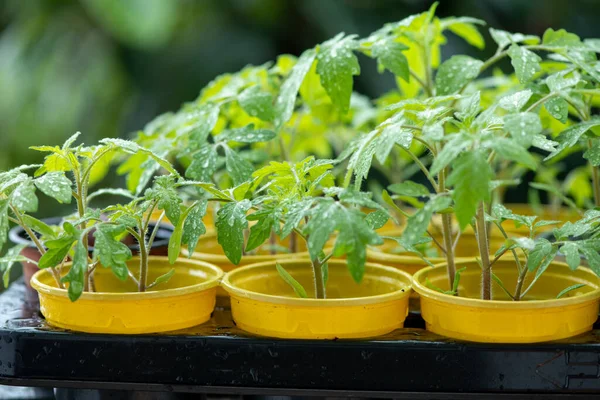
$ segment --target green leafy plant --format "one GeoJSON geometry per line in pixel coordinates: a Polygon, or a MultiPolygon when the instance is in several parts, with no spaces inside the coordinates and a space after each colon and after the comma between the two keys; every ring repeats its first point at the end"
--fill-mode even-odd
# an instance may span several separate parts
{"type": "MultiPolygon", "coordinates": [[[[44,146],[32,148],[38,151],[48,153],[42,166],[25,166],[0,174],[1,187],[0,194],[0,243],[5,244],[10,221],[22,226],[41,254],[38,265],[41,269],[50,268],[58,288],[67,288],[70,299],[75,302],[84,291],[95,291],[94,272],[99,265],[110,269],[120,280],[135,279],[141,292],[167,280],[172,272],[150,284],[146,283],[149,250],[156,235],[159,224],[149,233],[150,214],[155,208],[162,209],[171,222],[177,225],[182,213],[186,215],[195,209],[196,205],[181,212],[181,200],[173,182],[180,176],[167,161],[135,143],[118,139],[105,139],[95,146],[74,145],[79,135],[78,133],[67,140],[62,147],[44,146]],[[126,190],[118,189],[102,189],[90,193],[90,184],[99,171],[103,172],[117,153],[127,153],[134,157],[141,155],[154,161],[169,174],[157,178],[154,185],[141,196],[136,197],[126,190]],[[62,203],[76,203],[76,210],[72,215],[68,215],[59,226],[51,227],[28,214],[36,211],[38,203],[36,189],[62,203]],[[127,262],[133,255],[128,246],[120,240],[127,234],[133,235],[140,247],[140,271],[136,276],[128,268],[127,262]],[[131,203],[124,205],[114,205],[102,210],[90,208],[90,201],[99,196],[108,194],[131,198],[131,203]],[[69,259],[72,263],[66,275],[61,271],[69,259]],[[37,168],[33,177],[23,172],[37,168]],[[92,252],[90,252],[90,237],[95,238],[92,252]]],[[[5,284],[8,271],[15,262],[25,261],[34,262],[18,255],[23,247],[14,247],[0,261],[4,268],[5,284]]],[[[185,240],[192,242],[196,228],[186,230],[185,240]]]]}
{"type": "MultiPolygon", "coordinates": [[[[413,250],[428,234],[447,260],[449,287],[453,288],[457,274],[454,253],[462,231],[469,228],[477,234],[482,271],[482,299],[491,299],[492,265],[489,248],[490,221],[485,217],[491,213],[494,191],[514,180],[503,181],[498,179],[499,166],[518,164],[534,171],[537,167],[536,151],[549,152],[547,160],[572,147],[587,132],[596,126],[597,121],[589,116],[589,109],[598,79],[594,68],[597,48],[595,40],[582,41],[573,34],[549,29],[542,38],[489,29],[498,47],[496,52],[490,59],[483,61],[462,55],[456,55],[440,63],[439,56],[440,45],[445,42],[443,32],[449,29],[477,47],[485,45],[476,27],[484,22],[468,18],[440,19],[434,16],[435,5],[429,11],[386,26],[361,41],[346,40],[346,47],[362,52],[376,59],[381,67],[394,73],[403,92],[403,99],[387,108],[394,113],[370,132],[350,144],[339,160],[348,159],[347,184],[354,176],[354,186],[358,189],[370,171],[373,156],[381,163],[385,162],[396,145],[406,152],[420,169],[427,183],[406,182],[390,186],[390,190],[418,208],[411,215],[393,205],[393,209],[409,218],[400,241],[407,250],[413,250]],[[487,87],[479,82],[483,73],[503,57],[509,57],[516,73],[515,83],[501,96],[491,97],[488,92],[497,93],[495,87],[487,87]],[[566,122],[571,111],[583,120],[557,136],[558,144],[546,137],[540,116],[543,107],[557,121],[566,122]],[[443,238],[441,243],[428,232],[434,214],[440,214],[443,238]],[[452,216],[456,218],[460,231],[454,234],[452,216]],[[548,54],[548,61],[544,63],[538,52],[548,54]],[[418,155],[423,148],[427,151],[425,161],[418,155]]],[[[550,252],[541,259],[530,256],[530,248],[521,245],[521,250],[529,261],[528,271],[542,272],[557,252],[550,252]]],[[[340,86],[347,85],[349,71],[341,72],[336,83],[340,86]]],[[[593,158],[593,139],[585,158],[593,158]]],[[[515,261],[519,267],[519,258],[515,253],[515,261]]],[[[523,297],[517,292],[515,299],[523,297]]]]}

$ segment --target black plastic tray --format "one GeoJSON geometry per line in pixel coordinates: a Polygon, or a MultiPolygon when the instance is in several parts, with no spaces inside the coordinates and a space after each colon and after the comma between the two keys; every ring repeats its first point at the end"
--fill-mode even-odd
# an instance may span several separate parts
{"type": "Polygon", "coordinates": [[[0,296],[0,384],[111,390],[130,390],[261,395],[389,397],[404,398],[469,398],[519,396],[546,398],[550,396],[580,398],[600,391],[600,330],[568,340],[534,345],[491,345],[451,341],[418,328],[407,328],[369,340],[335,340],[329,341],[287,340],[253,337],[236,328],[228,311],[217,310],[210,321],[196,328],[166,334],[117,336],[74,333],[49,327],[34,309],[27,307],[25,285],[18,281],[0,296]]]}

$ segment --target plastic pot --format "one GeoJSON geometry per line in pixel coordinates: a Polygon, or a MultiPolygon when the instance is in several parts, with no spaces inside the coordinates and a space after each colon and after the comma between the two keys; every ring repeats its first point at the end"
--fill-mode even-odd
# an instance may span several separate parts
{"type": "MultiPolygon", "coordinates": [[[[40,310],[50,325],[61,328],[90,333],[137,334],[171,331],[195,326],[207,321],[210,317],[215,305],[216,289],[223,275],[223,271],[216,266],[195,260],[179,259],[174,265],[170,265],[166,257],[150,256],[149,262],[148,282],[152,282],[158,277],[175,268],[175,273],[168,282],[161,284],[154,290],[139,293],[135,284],[131,279],[120,281],[110,269],[99,267],[94,273],[97,292],[84,292],[77,301],[71,302],[68,297],[67,290],[58,288],[49,270],[39,270],[32,278],[31,285],[39,293],[40,303],[40,310]]],[[[130,263],[134,270],[139,262],[139,258],[133,258],[130,263]]]]}
{"type": "Polygon", "coordinates": [[[282,338],[313,339],[358,338],[378,336],[402,327],[408,312],[408,300],[411,289],[411,276],[397,269],[370,263],[366,263],[364,279],[359,285],[350,277],[345,260],[329,261],[329,278],[327,286],[328,299],[315,299],[311,264],[309,259],[287,259],[278,262],[307,290],[308,298],[298,298],[292,289],[278,274],[274,261],[255,264],[236,269],[227,273],[222,282],[222,286],[231,296],[232,315],[238,327],[248,332],[259,335],[282,338]]]}
{"type": "MultiPolygon", "coordinates": [[[[16,226],[9,231],[9,239],[15,244],[22,244],[26,246],[20,254],[34,261],[39,261],[41,255],[34,243],[30,239],[24,229],[20,226],[16,226]]],[[[167,255],[168,251],[168,243],[174,229],[171,225],[165,224],[161,224],[150,251],[150,255],[167,255]]],[[[22,262],[23,272],[25,282],[28,288],[30,288],[30,281],[32,277],[39,269],[36,264],[27,262],[22,262]]],[[[131,237],[127,237],[125,240],[134,255],[139,252],[139,245],[133,241],[131,237]]],[[[43,222],[51,226],[56,225],[60,225],[63,220],[62,216],[53,218],[43,219],[43,222]]],[[[94,236],[92,231],[89,236],[89,253],[93,251],[94,236]]],[[[155,224],[151,222],[149,230],[150,233],[154,228],[155,224]]]]}
{"type": "MultiPolygon", "coordinates": [[[[598,316],[600,296],[600,280],[591,270],[581,267],[572,272],[566,264],[553,261],[522,301],[514,301],[503,292],[497,282],[493,282],[493,300],[483,300],[479,299],[481,270],[476,260],[472,260],[458,263],[457,268],[467,267],[462,273],[458,291],[459,296],[447,295],[430,288],[426,282],[448,291],[448,284],[445,264],[420,270],[413,276],[413,288],[420,295],[421,313],[428,330],[452,338],[477,342],[498,343],[529,343],[549,341],[571,337],[591,330],[598,316]],[[560,299],[555,298],[565,288],[581,283],[587,285],[568,293],[560,299]]],[[[518,272],[515,262],[510,258],[502,258],[493,265],[493,273],[498,276],[505,286],[513,291],[516,285],[518,272]]],[[[535,274],[529,273],[523,288],[528,286],[535,274]]]]}

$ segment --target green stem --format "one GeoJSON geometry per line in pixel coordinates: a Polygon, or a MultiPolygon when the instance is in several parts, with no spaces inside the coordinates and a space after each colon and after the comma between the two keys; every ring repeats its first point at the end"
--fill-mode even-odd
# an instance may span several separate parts
{"type": "MultiPolygon", "coordinates": [[[[13,213],[17,219],[19,224],[25,231],[29,237],[35,245],[40,255],[45,255],[46,251],[44,247],[39,240],[35,234],[25,223],[21,215],[17,209],[11,203],[10,207],[13,213]]],[[[60,274],[53,266],[50,269],[54,279],[56,283],[58,288],[64,289],[60,274]]]]}
{"type": "Polygon", "coordinates": [[[412,77],[417,81],[424,90],[429,97],[431,97],[434,95],[433,94],[427,84],[412,70],[409,71],[409,72],[412,77]]]}
{"type": "Polygon", "coordinates": [[[147,284],[148,260],[148,255],[147,251],[145,235],[143,229],[143,223],[139,223],[140,232],[139,236],[140,256],[140,268],[139,281],[138,288],[139,292],[145,292],[147,284]]]}
{"type": "MultiPolygon", "coordinates": [[[[456,271],[452,233],[452,222],[450,214],[442,214],[442,233],[444,244],[446,250],[445,254],[447,263],[447,269],[449,288],[453,288],[456,271]]],[[[438,193],[445,192],[445,177],[446,171],[444,170],[438,174],[439,188],[438,193]]]]}
{"type": "Polygon", "coordinates": [[[403,148],[405,147],[399,146],[404,149],[418,166],[431,184],[436,192],[440,192],[438,185],[427,169],[417,156],[409,149],[403,148]]]}
{"type": "Polygon", "coordinates": [[[526,268],[522,268],[519,274],[515,291],[514,300],[517,301],[521,300],[522,296],[521,294],[526,275],[527,275],[528,269],[526,268]]]}
{"type": "Polygon", "coordinates": [[[320,261],[318,257],[312,260],[313,273],[314,277],[314,282],[316,298],[321,299],[326,299],[326,292],[323,278],[323,274],[322,270],[323,262],[320,261]]]}
{"type": "MultiPolygon", "coordinates": [[[[589,162],[592,174],[592,179],[594,198],[595,205],[596,207],[600,207],[600,176],[598,167],[596,167],[590,163],[589,162]]],[[[593,144],[592,140],[588,140],[588,148],[592,148],[593,144]]]]}
{"type": "Polygon", "coordinates": [[[526,109],[525,112],[530,112],[536,109],[538,106],[551,99],[558,96],[559,94],[555,92],[553,93],[551,93],[541,98],[536,102],[526,109]]]}
{"type": "Polygon", "coordinates": [[[487,230],[485,219],[485,207],[484,202],[480,202],[478,205],[476,217],[477,237],[478,246],[482,264],[481,297],[484,300],[491,300],[491,266],[489,256],[489,248],[487,230]]]}

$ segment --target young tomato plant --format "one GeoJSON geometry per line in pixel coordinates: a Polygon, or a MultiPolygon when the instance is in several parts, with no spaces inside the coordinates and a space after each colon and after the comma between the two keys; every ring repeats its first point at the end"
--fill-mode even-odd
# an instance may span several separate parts
{"type": "MultiPolygon", "coordinates": [[[[559,136],[559,145],[545,137],[539,113],[543,105],[555,119],[565,120],[569,107],[577,105],[577,98],[584,96],[583,105],[595,94],[595,89],[581,86],[595,85],[597,81],[591,64],[595,58],[595,42],[582,42],[575,36],[563,31],[547,30],[543,39],[491,29],[490,33],[498,45],[498,50],[490,60],[482,61],[459,54],[439,63],[439,49],[445,29],[451,30],[479,48],[484,44],[474,24],[483,22],[467,18],[438,19],[433,13],[435,5],[430,11],[384,27],[361,41],[337,38],[350,51],[360,51],[377,59],[380,66],[394,73],[406,98],[387,108],[396,112],[369,133],[351,143],[340,159],[348,159],[347,184],[354,177],[355,188],[359,188],[369,172],[373,156],[381,163],[385,162],[396,144],[409,155],[425,177],[428,185],[407,181],[390,187],[397,195],[429,200],[424,203],[412,200],[420,208],[409,218],[401,241],[408,250],[424,241],[433,214],[441,213],[443,239],[441,243],[432,238],[447,260],[449,287],[453,288],[456,275],[454,249],[461,235],[452,233],[452,214],[456,217],[461,232],[470,224],[477,235],[482,269],[482,299],[491,299],[492,265],[489,255],[489,222],[485,218],[491,207],[493,190],[507,183],[497,180],[497,167],[516,163],[533,170],[538,165],[529,148],[552,152],[550,157],[573,145],[573,140],[560,139],[565,136],[578,138],[595,125],[597,121],[588,118],[589,110],[578,108],[585,121],[559,136]],[[476,89],[482,73],[505,56],[510,57],[518,81],[508,94],[494,98],[476,89]],[[565,63],[558,72],[541,67],[538,52],[550,53],[549,57],[565,63]],[[418,157],[415,149],[426,148],[428,159],[424,161],[418,157]]],[[[343,86],[349,76],[340,73],[338,86],[343,86]]]]}
{"type": "MultiPolygon", "coordinates": [[[[367,246],[381,244],[381,238],[373,231],[374,213],[366,215],[358,207],[377,209],[385,214],[379,205],[372,200],[370,194],[333,186],[332,165],[330,160],[317,160],[310,157],[298,163],[274,162],[254,172],[253,180],[235,189],[219,190],[212,184],[196,183],[224,205],[219,209],[216,225],[218,240],[228,258],[235,264],[239,263],[245,251],[250,252],[264,244],[273,233],[281,239],[294,235],[292,242],[304,240],[310,256],[314,280],[314,293],[317,298],[326,298],[327,262],[331,257],[346,257],[349,270],[355,281],[360,282],[364,273],[367,246]],[[248,229],[250,220],[254,222],[246,240],[244,232],[248,229]]],[[[291,285],[299,296],[304,296],[307,292],[279,265],[278,270],[284,280],[291,285]]]]}

